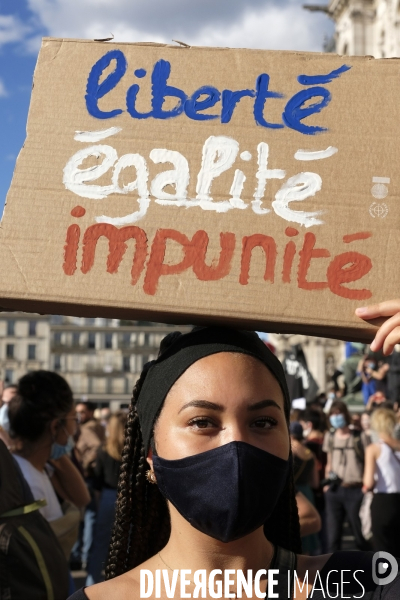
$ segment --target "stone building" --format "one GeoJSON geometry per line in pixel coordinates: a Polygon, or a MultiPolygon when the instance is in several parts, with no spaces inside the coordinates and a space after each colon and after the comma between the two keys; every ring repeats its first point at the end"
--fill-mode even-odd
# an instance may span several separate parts
{"type": "Polygon", "coordinates": [[[49,368],[50,354],[50,327],[49,318],[39,315],[14,312],[1,312],[0,317],[0,379],[8,383],[14,383],[24,374],[28,371],[49,368]]]}
{"type": "Polygon", "coordinates": [[[330,50],[342,55],[370,55],[376,58],[387,58],[400,56],[400,0],[331,0],[325,4],[308,4],[304,6],[307,10],[324,12],[335,22],[335,32],[332,44],[327,44],[330,50]]]}
{"type": "MultiPolygon", "coordinates": [[[[85,318],[58,316],[44,316],[10,312],[2,312],[0,316],[0,378],[12,384],[28,371],[39,369],[49,369],[58,372],[65,377],[71,386],[76,400],[83,399],[109,406],[114,410],[129,403],[133,387],[145,363],[156,357],[161,339],[177,327],[161,324],[98,318],[85,318]]],[[[190,328],[180,326],[179,330],[183,332],[190,328]]]]}

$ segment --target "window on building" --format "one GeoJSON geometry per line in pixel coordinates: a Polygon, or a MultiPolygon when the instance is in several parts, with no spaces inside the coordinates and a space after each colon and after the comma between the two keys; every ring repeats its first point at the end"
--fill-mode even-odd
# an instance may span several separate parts
{"type": "Polygon", "coordinates": [[[95,349],[95,333],[93,332],[89,332],[88,335],[88,348],[91,349],[95,349]]]}
{"type": "Polygon", "coordinates": [[[53,338],[54,344],[59,345],[61,345],[62,341],[61,340],[61,332],[56,332],[53,334],[53,338]]]}
{"type": "Polygon", "coordinates": [[[90,326],[94,326],[95,324],[95,318],[86,318],[86,325],[90,326]]]}
{"type": "Polygon", "coordinates": [[[130,356],[123,356],[123,371],[126,372],[130,372],[130,356]]]}
{"type": "Polygon", "coordinates": [[[11,369],[6,369],[5,372],[5,382],[8,383],[13,383],[14,381],[14,371],[11,369]]]}
{"type": "Polygon", "coordinates": [[[72,341],[74,346],[79,346],[80,344],[80,332],[73,332],[72,341]]]}
{"type": "Polygon", "coordinates": [[[15,320],[8,320],[7,323],[7,335],[10,336],[14,336],[15,334],[15,320]]]}
{"type": "Polygon", "coordinates": [[[37,322],[35,321],[29,321],[29,336],[32,337],[36,336],[37,324],[37,322]]]}
{"type": "Polygon", "coordinates": [[[55,355],[54,354],[53,367],[54,365],[54,370],[57,371],[61,370],[61,355],[57,355],[59,354],[55,355]]]}
{"type": "Polygon", "coordinates": [[[6,347],[6,357],[10,359],[13,359],[14,357],[14,344],[7,344],[6,347]]]}
{"type": "Polygon", "coordinates": [[[114,378],[112,381],[112,388],[109,393],[120,394],[124,394],[125,390],[125,379],[123,378],[114,378]]]}
{"type": "Polygon", "coordinates": [[[110,333],[106,333],[105,336],[105,348],[108,349],[112,349],[112,334],[110,333]]]}
{"type": "Polygon", "coordinates": [[[29,344],[28,347],[28,360],[36,360],[36,345],[34,344],[29,344]]]}
{"type": "Polygon", "coordinates": [[[96,393],[106,393],[107,383],[105,378],[95,377],[93,383],[93,392],[96,393]]]}
{"type": "Polygon", "coordinates": [[[131,334],[129,333],[124,333],[122,337],[122,343],[124,347],[129,347],[131,342],[131,334]]]}

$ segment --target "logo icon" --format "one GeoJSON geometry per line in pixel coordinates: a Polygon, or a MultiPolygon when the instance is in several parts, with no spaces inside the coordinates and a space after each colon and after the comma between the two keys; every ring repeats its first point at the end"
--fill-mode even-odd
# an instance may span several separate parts
{"type": "Polygon", "coordinates": [[[383,551],[379,551],[374,554],[372,564],[372,577],[374,582],[378,585],[385,585],[393,582],[396,577],[398,573],[398,564],[396,559],[392,555],[388,553],[383,551]]]}
{"type": "Polygon", "coordinates": [[[371,193],[373,197],[380,200],[385,199],[389,192],[387,184],[390,184],[390,178],[386,177],[373,177],[372,180],[374,184],[371,189],[371,193]]]}
{"type": "Polygon", "coordinates": [[[369,212],[372,218],[385,218],[387,215],[389,211],[388,207],[386,203],[380,203],[374,202],[370,205],[369,212]]]}

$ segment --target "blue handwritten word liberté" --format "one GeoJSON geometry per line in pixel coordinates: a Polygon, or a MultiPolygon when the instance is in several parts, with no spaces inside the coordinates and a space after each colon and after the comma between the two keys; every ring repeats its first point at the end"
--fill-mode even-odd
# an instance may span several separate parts
{"type": "MultiPolygon", "coordinates": [[[[286,126],[303,134],[312,135],[327,130],[323,126],[307,125],[303,122],[306,117],[319,112],[328,105],[332,98],[330,91],[324,86],[352,67],[344,65],[328,74],[315,76],[299,75],[297,79],[300,84],[308,87],[298,92],[287,102],[282,117],[283,123],[273,123],[266,120],[264,113],[267,99],[284,98],[283,94],[269,90],[270,78],[266,73],[258,75],[254,89],[231,90],[226,89],[221,92],[214,86],[204,84],[189,97],[182,89],[167,84],[172,69],[170,62],[160,59],[154,66],[151,76],[152,91],[151,108],[150,112],[139,112],[136,108],[136,101],[140,86],[136,83],[130,86],[126,95],[126,110],[133,119],[168,119],[177,117],[183,113],[189,118],[196,121],[205,121],[219,119],[221,123],[225,124],[230,122],[236,106],[243,97],[254,98],[253,113],[256,124],[265,128],[280,129],[286,126]],[[171,110],[164,110],[163,105],[167,97],[177,98],[177,104],[171,110]],[[215,107],[221,101],[219,114],[203,113],[208,109],[215,107]],[[308,103],[314,98],[321,98],[317,103],[308,103]]],[[[124,112],[120,107],[106,112],[99,108],[98,101],[117,86],[126,73],[128,64],[125,56],[121,50],[110,50],[93,65],[88,78],[85,100],[89,114],[98,119],[107,119],[115,117],[124,112]],[[115,69],[100,83],[102,75],[114,59],[115,69]]],[[[146,69],[139,68],[134,71],[136,78],[141,79],[147,75],[146,69]]]]}

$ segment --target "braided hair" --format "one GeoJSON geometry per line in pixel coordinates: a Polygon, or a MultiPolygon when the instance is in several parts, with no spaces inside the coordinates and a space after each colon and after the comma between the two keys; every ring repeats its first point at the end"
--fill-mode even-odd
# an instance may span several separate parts
{"type": "MultiPolygon", "coordinates": [[[[167,544],[171,529],[167,503],[156,485],[149,484],[145,474],[149,467],[146,458],[143,440],[136,407],[139,396],[148,371],[152,363],[146,364],[134,388],[125,429],[125,439],[118,485],[116,512],[105,573],[107,581],[141,564],[156,554],[167,544]]],[[[300,528],[292,468],[290,474],[285,487],[273,512],[264,527],[265,535],[272,543],[297,553],[301,552],[300,528]]],[[[159,356],[170,347],[179,336],[179,332],[173,332],[161,341],[159,356]]],[[[292,465],[292,454],[290,450],[289,459],[292,465]]]]}

